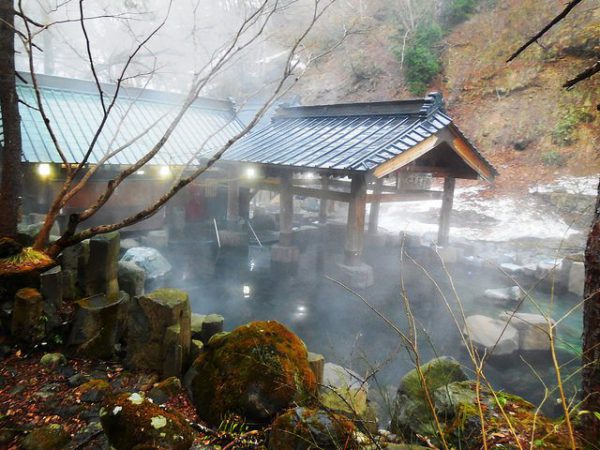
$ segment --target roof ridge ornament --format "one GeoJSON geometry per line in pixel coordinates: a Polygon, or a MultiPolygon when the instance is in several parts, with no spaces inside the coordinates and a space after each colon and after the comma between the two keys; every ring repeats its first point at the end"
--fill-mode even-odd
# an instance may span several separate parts
{"type": "Polygon", "coordinates": [[[434,91],[427,94],[424,100],[424,102],[418,114],[420,118],[421,117],[427,117],[438,111],[444,112],[444,103],[443,96],[441,92],[434,91]]]}

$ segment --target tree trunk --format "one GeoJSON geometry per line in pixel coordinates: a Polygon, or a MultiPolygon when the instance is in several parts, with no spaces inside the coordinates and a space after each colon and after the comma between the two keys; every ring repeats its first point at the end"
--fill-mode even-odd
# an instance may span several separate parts
{"type": "Polygon", "coordinates": [[[583,408],[591,413],[582,416],[582,431],[585,439],[591,443],[600,442],[600,421],[593,413],[600,413],[600,182],[593,220],[587,243],[585,255],[585,283],[584,296],[585,300],[583,314],[583,355],[582,384],[584,399],[583,408]]]}
{"type": "Polygon", "coordinates": [[[3,141],[1,149],[2,176],[0,187],[0,236],[16,236],[20,203],[21,169],[21,142],[20,119],[18,108],[18,99],[16,89],[16,82],[14,52],[14,10],[12,1],[1,1],[0,6],[0,108],[3,127],[3,141]]]}

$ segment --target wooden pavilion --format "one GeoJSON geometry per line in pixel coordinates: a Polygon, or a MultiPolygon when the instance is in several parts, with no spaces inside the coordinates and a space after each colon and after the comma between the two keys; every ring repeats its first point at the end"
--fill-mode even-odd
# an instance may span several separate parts
{"type": "Polygon", "coordinates": [[[242,183],[247,187],[277,191],[280,196],[280,243],[273,248],[272,259],[282,262],[290,262],[297,258],[297,252],[292,244],[293,195],[320,198],[320,220],[325,218],[327,200],[349,203],[343,268],[354,277],[364,277],[364,285],[368,285],[372,277],[367,266],[361,261],[365,229],[366,205],[371,204],[369,226],[371,230],[376,229],[380,203],[434,199],[442,199],[438,238],[438,245],[447,246],[456,178],[493,180],[497,172],[464,135],[445,112],[441,94],[433,93],[423,99],[370,103],[339,104],[315,106],[281,107],[268,125],[238,141],[223,157],[233,172],[229,188],[228,214],[234,218],[238,212],[239,172],[244,165],[254,168],[261,176],[254,180],[247,180],[242,183]],[[425,174],[444,178],[444,191],[425,189],[403,189],[399,180],[405,174],[425,174]],[[319,185],[294,176],[304,172],[319,174],[319,185]]]}

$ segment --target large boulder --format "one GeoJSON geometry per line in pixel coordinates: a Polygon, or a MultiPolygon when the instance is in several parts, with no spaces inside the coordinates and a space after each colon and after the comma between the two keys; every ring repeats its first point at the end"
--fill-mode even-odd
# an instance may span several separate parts
{"type": "Polygon", "coordinates": [[[293,404],[303,405],[309,403],[316,393],[315,377],[308,364],[307,351],[303,342],[286,327],[275,321],[259,321],[242,326],[229,333],[218,334],[214,336],[194,363],[186,376],[186,386],[200,416],[212,424],[219,424],[222,417],[229,413],[237,413],[252,422],[265,423],[293,404]]]}
{"type": "Polygon", "coordinates": [[[85,293],[90,296],[103,293],[109,296],[119,294],[118,277],[118,262],[120,243],[120,236],[118,232],[111,232],[93,237],[89,243],[89,258],[87,264],[85,276],[85,293]]]}
{"type": "MultiPolygon", "coordinates": [[[[519,336],[519,349],[526,351],[549,351],[551,347],[550,332],[550,327],[555,325],[555,321],[551,319],[547,319],[542,315],[538,314],[505,312],[501,315],[501,319],[508,321],[510,320],[510,324],[518,330],[519,336]]],[[[556,330],[552,328],[553,334],[556,330]]]]}
{"type": "Polygon", "coordinates": [[[33,429],[33,430],[21,440],[21,448],[24,450],[57,450],[65,448],[70,444],[70,438],[69,433],[60,425],[56,424],[52,424],[33,429]]]}
{"type": "Polygon", "coordinates": [[[346,449],[350,450],[360,448],[355,436],[355,428],[352,422],[345,417],[325,411],[301,407],[296,407],[282,414],[273,422],[268,443],[269,450],[303,450],[318,449],[329,450],[346,449]]]}
{"type": "MultiPolygon", "coordinates": [[[[518,448],[524,442],[531,442],[538,439],[542,448],[554,450],[570,448],[569,435],[563,422],[559,424],[541,415],[532,404],[517,396],[502,392],[493,392],[483,385],[478,386],[474,380],[450,383],[435,390],[431,397],[447,443],[450,448],[461,448],[467,450],[483,449],[481,415],[483,415],[486,430],[497,430],[486,434],[487,448],[518,448]],[[532,437],[532,423],[535,423],[535,437],[532,437]],[[510,417],[510,428],[505,417],[510,417]],[[514,435],[510,430],[514,430],[514,435]]],[[[433,438],[431,442],[440,444],[439,439],[433,438]]]]}
{"type": "Polygon", "coordinates": [[[144,270],[136,264],[132,262],[119,261],[118,266],[118,282],[121,289],[126,292],[132,297],[143,295],[146,278],[146,274],[144,270]]]}
{"type": "Polygon", "coordinates": [[[458,361],[449,357],[440,357],[432,360],[420,367],[421,376],[416,368],[404,375],[400,382],[396,397],[391,426],[392,432],[412,438],[417,434],[431,436],[436,434],[433,414],[424,389],[422,379],[424,381],[430,396],[433,396],[434,391],[453,382],[460,381],[465,381],[467,377],[458,361]]]}
{"type": "Polygon", "coordinates": [[[377,428],[377,423],[374,411],[370,406],[368,400],[368,395],[369,385],[360,375],[347,368],[329,362],[324,364],[323,378],[319,392],[319,399],[320,403],[326,410],[335,412],[343,415],[353,420],[362,429],[366,429],[372,432],[376,432],[377,428]]]}
{"type": "Polygon", "coordinates": [[[170,412],[156,405],[142,395],[135,393],[120,393],[122,394],[108,396],[103,403],[100,413],[101,423],[111,445],[117,450],[131,450],[135,448],[187,450],[191,447],[194,437],[193,429],[186,423],[184,418],[174,412],[170,412]]]}
{"type": "Polygon", "coordinates": [[[128,249],[121,259],[122,262],[133,262],[145,271],[147,280],[153,280],[165,276],[171,271],[172,267],[165,257],[156,249],[148,247],[136,247],[128,249]]]}
{"type": "Polygon", "coordinates": [[[130,367],[142,370],[156,371],[165,376],[180,376],[189,359],[191,340],[191,313],[189,300],[187,292],[175,289],[160,289],[146,295],[134,298],[131,303],[128,318],[128,332],[126,362],[130,367]]]}
{"type": "Polygon", "coordinates": [[[129,297],[125,292],[121,292],[117,295],[110,295],[100,294],[85,298],[75,303],[76,311],[68,342],[69,350],[78,355],[92,358],[109,359],[115,355],[115,345],[119,343],[126,330],[129,297]]]}
{"type": "Polygon", "coordinates": [[[463,332],[466,338],[472,342],[476,349],[480,351],[497,356],[508,355],[519,349],[519,332],[515,327],[502,320],[492,318],[482,315],[473,315],[466,318],[463,332]]]}

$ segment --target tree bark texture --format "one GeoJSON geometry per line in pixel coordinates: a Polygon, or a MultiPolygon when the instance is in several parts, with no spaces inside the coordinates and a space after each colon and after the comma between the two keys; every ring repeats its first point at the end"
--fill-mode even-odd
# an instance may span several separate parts
{"type": "Polygon", "coordinates": [[[0,185],[0,236],[16,236],[20,203],[21,171],[21,140],[20,119],[18,107],[18,99],[16,89],[16,80],[14,54],[14,16],[13,1],[0,1],[0,107],[3,130],[1,152],[2,175],[0,185]]]}
{"type": "Polygon", "coordinates": [[[583,321],[583,355],[582,384],[584,399],[583,408],[591,413],[582,416],[582,431],[585,439],[590,443],[600,443],[600,421],[594,413],[600,414],[600,185],[599,183],[593,222],[588,238],[585,254],[585,279],[583,321]]]}

